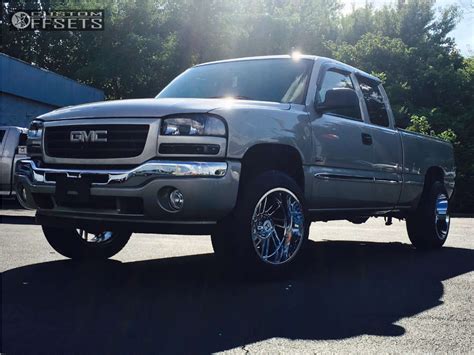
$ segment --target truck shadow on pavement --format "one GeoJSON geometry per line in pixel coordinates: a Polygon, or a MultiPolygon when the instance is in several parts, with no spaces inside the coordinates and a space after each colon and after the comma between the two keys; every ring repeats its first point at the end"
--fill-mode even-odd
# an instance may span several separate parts
{"type": "Polygon", "coordinates": [[[118,261],[84,264],[68,261],[50,262],[22,267],[4,272],[2,276],[2,345],[5,353],[31,352],[64,353],[151,353],[163,352],[180,353],[207,353],[225,350],[276,337],[295,339],[341,339],[364,334],[387,336],[401,336],[406,329],[393,323],[442,304],[443,287],[442,281],[474,270],[474,250],[445,247],[437,251],[418,253],[407,244],[343,241],[309,241],[305,258],[293,277],[285,281],[235,281],[219,268],[212,254],[208,254],[124,263],[118,261]]]}
{"type": "Polygon", "coordinates": [[[20,206],[16,199],[12,198],[6,198],[2,197],[0,200],[0,224],[27,224],[31,225],[35,224],[35,219],[34,214],[36,213],[31,210],[27,210],[20,206]]]}

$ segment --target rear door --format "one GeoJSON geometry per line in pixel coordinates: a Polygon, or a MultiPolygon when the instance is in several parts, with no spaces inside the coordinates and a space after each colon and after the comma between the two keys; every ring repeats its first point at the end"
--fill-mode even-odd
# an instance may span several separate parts
{"type": "MultiPolygon", "coordinates": [[[[311,117],[313,146],[313,164],[311,168],[314,177],[310,208],[314,210],[342,210],[368,208],[373,207],[374,196],[372,162],[373,149],[370,141],[364,140],[364,136],[368,134],[366,124],[362,121],[361,106],[362,99],[359,95],[361,101],[358,106],[343,112],[333,111],[320,114],[313,112],[311,117]]],[[[355,89],[354,75],[342,68],[332,64],[321,69],[318,79],[315,102],[324,102],[327,89],[346,88],[355,89]]]]}
{"type": "Polygon", "coordinates": [[[373,166],[375,185],[375,203],[377,207],[390,209],[397,205],[400,196],[402,184],[402,146],[400,134],[394,127],[394,120],[386,94],[380,82],[376,81],[371,78],[357,74],[356,77],[361,91],[364,98],[365,109],[365,113],[368,117],[368,129],[373,142],[373,166]]]}

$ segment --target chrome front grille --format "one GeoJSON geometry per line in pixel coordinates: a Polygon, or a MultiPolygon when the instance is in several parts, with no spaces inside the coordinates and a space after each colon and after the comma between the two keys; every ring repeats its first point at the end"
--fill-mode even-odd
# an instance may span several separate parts
{"type": "Polygon", "coordinates": [[[57,158],[96,159],[131,158],[139,156],[144,150],[150,125],[142,124],[92,124],[90,125],[66,125],[46,127],[44,133],[44,148],[47,156],[57,158]],[[94,140],[90,138],[90,132],[100,132],[99,139],[94,140]],[[85,139],[81,140],[81,135],[76,132],[84,132],[85,139]]]}

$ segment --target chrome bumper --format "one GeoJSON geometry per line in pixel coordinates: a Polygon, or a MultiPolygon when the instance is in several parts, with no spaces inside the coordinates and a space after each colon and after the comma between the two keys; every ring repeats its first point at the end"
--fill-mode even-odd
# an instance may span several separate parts
{"type": "Polygon", "coordinates": [[[98,170],[76,169],[64,169],[42,168],[38,167],[33,160],[20,160],[16,166],[16,174],[28,176],[33,183],[55,184],[54,176],[60,175],[64,175],[70,178],[80,178],[84,176],[88,176],[93,178],[93,185],[107,185],[115,183],[122,183],[134,177],[221,177],[226,175],[228,167],[227,162],[207,162],[183,161],[151,160],[131,170],[98,170]]]}

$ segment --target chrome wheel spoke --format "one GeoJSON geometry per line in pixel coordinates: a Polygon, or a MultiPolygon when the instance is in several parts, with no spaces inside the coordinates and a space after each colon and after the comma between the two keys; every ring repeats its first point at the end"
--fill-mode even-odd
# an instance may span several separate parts
{"type": "Polygon", "coordinates": [[[266,198],[265,198],[260,207],[258,213],[259,211],[259,214],[265,213],[263,212],[265,211],[268,199],[266,198]]]}
{"type": "Polygon", "coordinates": [[[270,242],[270,240],[268,238],[263,240],[262,253],[262,255],[264,259],[268,259],[269,255],[268,257],[270,242]]]}
{"type": "Polygon", "coordinates": [[[259,257],[265,262],[273,264],[281,264],[291,260],[298,251],[303,239],[304,229],[304,219],[303,210],[300,202],[292,192],[283,188],[276,188],[266,193],[256,205],[252,219],[252,240],[256,251],[259,257]]]}
{"type": "Polygon", "coordinates": [[[442,239],[446,238],[449,231],[450,219],[448,211],[448,197],[444,194],[439,194],[436,200],[435,207],[435,226],[438,238],[442,239]]]}
{"type": "Polygon", "coordinates": [[[264,211],[264,213],[270,216],[273,216],[281,207],[281,203],[282,202],[278,201],[276,202],[270,206],[269,207],[268,209],[264,211]]]}
{"type": "Polygon", "coordinates": [[[79,235],[80,238],[87,242],[88,240],[88,232],[83,229],[78,229],[76,230],[79,235]]]}
{"type": "Polygon", "coordinates": [[[272,239],[274,242],[275,248],[277,252],[281,247],[282,243],[283,245],[283,240],[279,239],[278,233],[277,233],[275,229],[272,234],[272,239]]]}
{"type": "Polygon", "coordinates": [[[76,232],[79,238],[83,240],[85,242],[89,244],[98,244],[105,243],[111,240],[114,236],[114,232],[110,231],[106,231],[95,234],[94,233],[90,233],[83,229],[76,229],[76,232]],[[91,237],[88,236],[91,235],[91,237]]]}

